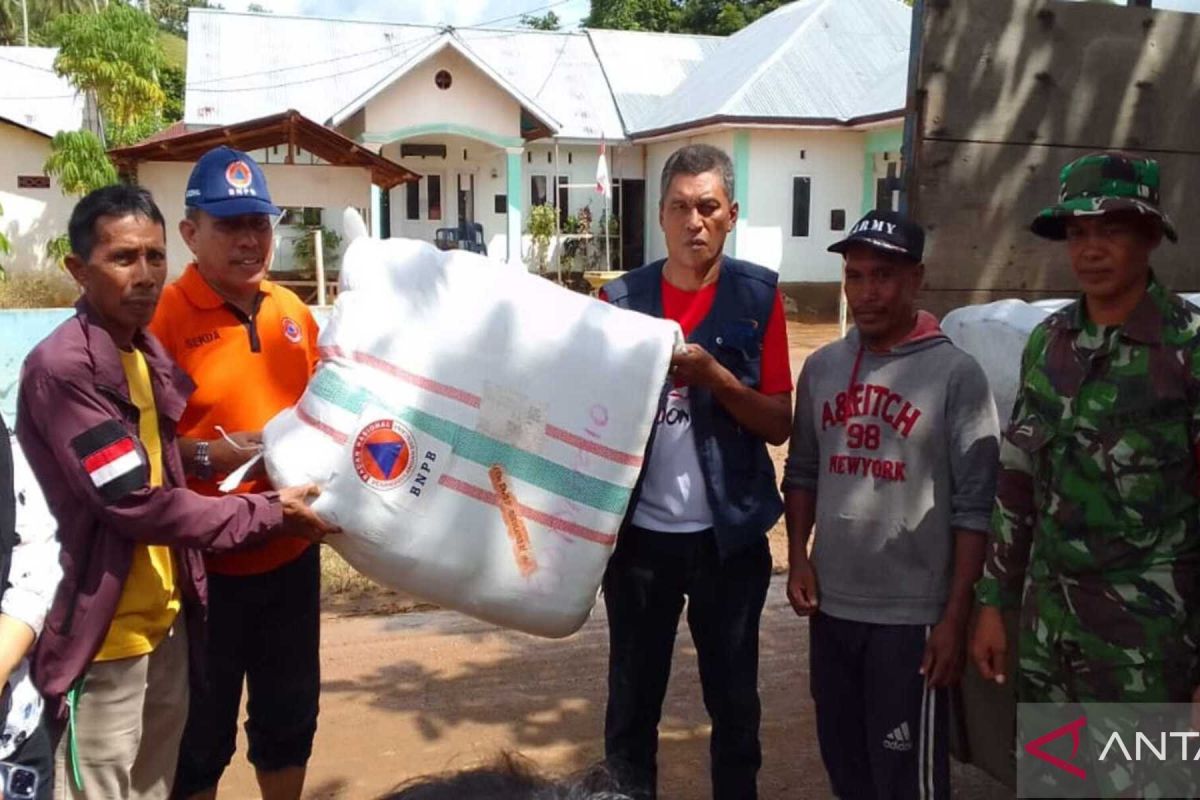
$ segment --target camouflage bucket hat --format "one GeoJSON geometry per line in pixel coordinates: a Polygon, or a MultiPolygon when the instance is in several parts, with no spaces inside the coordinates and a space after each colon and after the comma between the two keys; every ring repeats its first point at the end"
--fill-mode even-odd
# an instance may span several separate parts
{"type": "Polygon", "coordinates": [[[1061,186],[1058,203],[1041,211],[1030,226],[1034,233],[1048,239],[1060,240],[1065,238],[1065,223],[1070,217],[1099,215],[1116,211],[1134,211],[1153,216],[1161,222],[1165,236],[1173,242],[1177,241],[1175,226],[1159,207],[1159,163],[1151,158],[1135,158],[1113,153],[1100,153],[1081,157],[1065,166],[1060,173],[1061,186]]]}

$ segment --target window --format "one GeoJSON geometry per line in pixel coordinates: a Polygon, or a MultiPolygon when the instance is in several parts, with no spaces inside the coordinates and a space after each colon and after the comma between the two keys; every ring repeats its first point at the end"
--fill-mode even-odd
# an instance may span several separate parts
{"type": "Polygon", "coordinates": [[[440,90],[448,90],[452,84],[452,74],[446,70],[439,70],[435,76],[435,84],[440,90]]]}
{"type": "Polygon", "coordinates": [[[50,177],[43,175],[19,175],[17,178],[17,187],[21,189],[46,189],[50,188],[50,177]]]}
{"type": "Polygon", "coordinates": [[[898,176],[897,162],[888,162],[887,167],[887,177],[877,179],[876,200],[875,206],[876,210],[898,210],[898,194],[901,188],[901,182],[898,176]]]}
{"type": "Polygon", "coordinates": [[[836,209],[831,211],[831,220],[830,227],[832,231],[844,231],[846,223],[846,213],[844,209],[836,209]]]}
{"type": "Polygon", "coordinates": [[[502,194],[498,194],[494,196],[494,214],[507,214],[507,196],[502,194]]]}
{"type": "Polygon", "coordinates": [[[543,175],[532,175],[531,179],[530,208],[546,204],[548,199],[547,184],[547,176],[543,175]]]}
{"type": "Polygon", "coordinates": [[[435,175],[429,175],[426,177],[427,185],[427,203],[428,211],[427,218],[431,221],[438,221],[442,220],[441,176],[435,175]]]}
{"type": "Polygon", "coordinates": [[[405,184],[406,190],[406,220],[418,220],[420,217],[419,192],[419,181],[411,181],[405,184]]]}
{"type": "Polygon", "coordinates": [[[805,237],[809,236],[811,188],[811,178],[805,177],[793,177],[792,215],[792,237],[805,237]]]}
{"type": "Polygon", "coordinates": [[[401,144],[401,158],[416,157],[424,158],[429,157],[446,158],[447,154],[447,147],[443,144],[401,144]]]}

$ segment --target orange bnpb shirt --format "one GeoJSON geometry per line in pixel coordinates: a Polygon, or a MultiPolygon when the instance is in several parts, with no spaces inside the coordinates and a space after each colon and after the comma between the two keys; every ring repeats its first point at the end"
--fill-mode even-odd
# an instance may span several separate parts
{"type": "MultiPolygon", "coordinates": [[[[263,280],[255,313],[251,317],[219,296],[204,279],[192,262],[178,280],[165,287],[150,329],[197,386],[179,423],[178,434],[182,437],[210,440],[220,438],[217,425],[230,434],[241,431],[260,431],[272,417],[299,402],[317,361],[318,328],[307,306],[292,291],[263,280]]],[[[277,537],[257,546],[205,557],[208,568],[217,574],[246,575],[265,573],[299,557],[310,543],[294,537],[277,537]]],[[[189,477],[189,487],[202,494],[219,495],[218,482],[225,476],[218,475],[212,482],[189,477]]],[[[239,485],[238,492],[261,492],[272,488],[265,476],[239,485]]]]}

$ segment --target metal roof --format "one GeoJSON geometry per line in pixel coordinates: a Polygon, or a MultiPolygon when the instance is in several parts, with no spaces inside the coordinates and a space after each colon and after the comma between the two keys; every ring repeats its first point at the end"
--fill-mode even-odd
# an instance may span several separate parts
{"type": "Polygon", "coordinates": [[[687,79],[659,106],[656,114],[631,132],[646,135],[712,122],[751,121],[755,122],[847,124],[896,112],[904,108],[911,19],[911,10],[898,0],[799,0],[776,10],[729,37],[688,75],[687,79]]]}
{"type": "Polygon", "coordinates": [[[85,108],[84,98],[66,79],[54,74],[53,63],[58,52],[57,48],[27,47],[0,47],[0,120],[4,120],[51,138],[60,130],[77,130],[82,127],[85,108]]]}
{"type": "Polygon", "coordinates": [[[727,38],[601,30],[566,32],[442,27],[194,9],[190,10],[185,121],[190,125],[225,125],[293,108],[312,120],[335,124],[406,72],[446,46],[454,46],[514,97],[553,134],[565,139],[615,139],[658,134],[714,122],[796,124],[849,124],[900,115],[905,99],[911,10],[899,0],[797,0],[727,38]]]}
{"type": "Polygon", "coordinates": [[[627,132],[647,128],[657,116],[663,104],[698,66],[720,48],[726,39],[718,37],[593,29],[588,32],[607,79],[627,132]]]}
{"type": "Polygon", "coordinates": [[[530,112],[563,138],[620,138],[622,130],[616,108],[586,34],[486,29],[449,29],[430,26],[340,20],[192,9],[189,18],[187,85],[184,119],[190,124],[227,124],[291,108],[312,119],[328,122],[446,46],[452,38],[454,46],[524,104],[530,112]]]}

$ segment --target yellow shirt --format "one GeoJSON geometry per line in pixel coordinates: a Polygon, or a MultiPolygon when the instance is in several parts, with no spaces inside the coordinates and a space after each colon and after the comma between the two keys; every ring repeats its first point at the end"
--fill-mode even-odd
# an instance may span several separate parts
{"type": "MultiPolygon", "coordinates": [[[[181,606],[181,596],[176,581],[175,569],[170,548],[164,545],[150,545],[139,543],[135,545],[131,566],[114,617],[95,661],[108,661],[145,655],[153,651],[171,627],[181,606]]],[[[135,349],[131,352],[119,351],[129,387],[131,400],[139,410],[139,437],[149,460],[150,486],[162,486],[162,447],[158,428],[159,422],[147,364],[141,352],[135,349]]]]}

